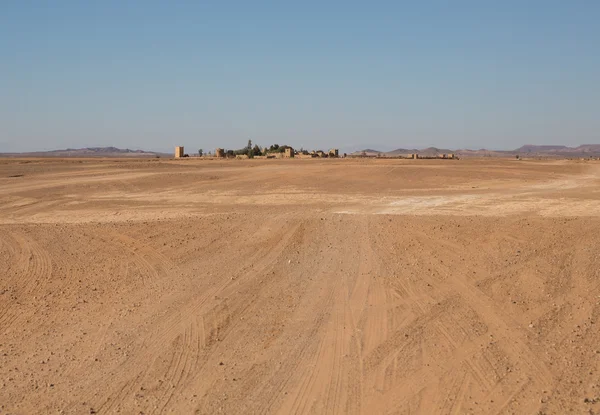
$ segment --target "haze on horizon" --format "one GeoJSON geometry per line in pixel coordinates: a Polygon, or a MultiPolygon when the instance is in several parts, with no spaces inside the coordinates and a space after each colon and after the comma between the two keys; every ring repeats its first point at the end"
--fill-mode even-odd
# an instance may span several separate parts
{"type": "Polygon", "coordinates": [[[508,1],[491,4],[473,1],[441,2],[315,2],[201,2],[189,4],[153,1],[101,2],[58,1],[45,4],[10,0],[0,5],[0,153],[100,146],[169,151],[176,145],[184,145],[189,152],[221,146],[238,149],[251,139],[258,144],[287,143],[300,147],[376,148],[382,150],[419,147],[513,149],[524,144],[569,144],[600,143],[600,56],[596,50],[600,32],[600,2],[508,1]]]}

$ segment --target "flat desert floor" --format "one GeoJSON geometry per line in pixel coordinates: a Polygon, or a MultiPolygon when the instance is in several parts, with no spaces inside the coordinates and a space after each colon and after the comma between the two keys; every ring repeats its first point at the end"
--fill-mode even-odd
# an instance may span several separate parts
{"type": "Polygon", "coordinates": [[[229,161],[0,159],[0,413],[133,414],[193,414],[313,413],[532,414],[600,413],[600,162],[512,160],[263,160],[229,161]]]}

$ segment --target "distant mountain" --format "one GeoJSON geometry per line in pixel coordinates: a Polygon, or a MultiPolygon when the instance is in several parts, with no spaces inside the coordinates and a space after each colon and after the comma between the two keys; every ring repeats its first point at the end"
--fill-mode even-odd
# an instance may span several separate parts
{"type": "Polygon", "coordinates": [[[453,153],[453,150],[447,149],[441,149],[434,147],[429,147],[422,150],[418,150],[417,152],[421,154],[434,154],[432,155],[440,154],[444,154],[453,153]]]}
{"type": "Polygon", "coordinates": [[[568,149],[568,147],[560,145],[525,145],[513,151],[523,153],[529,153],[554,152],[563,151],[568,149]]]}
{"type": "Polygon", "coordinates": [[[576,148],[579,150],[583,152],[600,152],[600,144],[583,144],[576,148]]]}
{"type": "Polygon", "coordinates": [[[394,156],[396,155],[411,154],[417,151],[418,150],[410,149],[398,148],[398,149],[391,151],[387,152],[386,155],[394,156]]]}
{"type": "Polygon", "coordinates": [[[600,153],[600,144],[585,144],[580,146],[576,148],[582,152],[589,152],[600,153]]]}
{"type": "Polygon", "coordinates": [[[429,147],[424,149],[410,149],[400,148],[390,151],[386,152],[382,152],[375,150],[367,149],[353,153],[351,155],[359,155],[364,152],[367,155],[376,155],[380,154],[384,156],[390,157],[402,155],[406,155],[416,153],[421,155],[434,156],[438,154],[444,154],[453,153],[453,151],[448,149],[440,149],[433,147],[429,147]]]}
{"type": "Polygon", "coordinates": [[[387,152],[380,152],[376,150],[367,149],[350,154],[355,156],[364,155],[373,157],[380,155],[388,157],[392,157],[411,154],[415,153],[424,156],[432,156],[453,153],[460,157],[513,157],[517,155],[525,156],[554,157],[587,157],[592,156],[596,157],[600,156],[600,144],[586,144],[575,147],[570,147],[562,145],[534,145],[528,144],[514,150],[489,150],[484,148],[475,150],[469,149],[459,149],[455,150],[430,147],[423,149],[411,149],[399,148],[395,150],[387,152]]]}
{"type": "Polygon", "coordinates": [[[352,156],[365,156],[374,157],[380,155],[384,155],[387,153],[385,152],[373,149],[363,149],[365,150],[359,150],[349,154],[352,156]]]}
{"type": "Polygon", "coordinates": [[[525,145],[515,150],[514,153],[527,155],[526,154],[543,156],[544,155],[549,156],[553,155],[567,157],[596,156],[600,156],[600,144],[586,144],[575,147],[571,147],[559,145],[525,145]]]}
{"type": "Polygon", "coordinates": [[[489,150],[484,148],[475,150],[467,149],[460,149],[453,152],[459,157],[513,157],[517,154],[512,151],[489,150]]]}
{"type": "Polygon", "coordinates": [[[46,151],[15,153],[0,153],[0,157],[143,157],[172,156],[169,154],[141,150],[121,149],[112,146],[110,147],[92,147],[76,149],[67,148],[67,149],[46,151]]]}

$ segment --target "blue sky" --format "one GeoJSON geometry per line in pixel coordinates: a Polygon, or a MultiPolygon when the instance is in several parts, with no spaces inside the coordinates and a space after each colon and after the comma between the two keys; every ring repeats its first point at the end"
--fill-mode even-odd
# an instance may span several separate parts
{"type": "Polygon", "coordinates": [[[108,145],[169,151],[177,144],[185,145],[188,152],[218,147],[241,148],[250,139],[259,144],[286,143],[299,147],[379,148],[418,147],[482,148],[507,149],[526,144],[565,144],[600,143],[600,2],[596,1],[365,1],[134,1],[61,1],[5,0],[0,3],[0,152],[108,145]]]}

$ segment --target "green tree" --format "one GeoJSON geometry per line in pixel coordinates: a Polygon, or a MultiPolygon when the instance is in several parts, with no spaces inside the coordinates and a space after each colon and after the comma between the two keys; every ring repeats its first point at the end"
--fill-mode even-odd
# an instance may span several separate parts
{"type": "Polygon", "coordinates": [[[199,156],[202,157],[203,155],[203,149],[199,149],[198,152],[199,156]]]}

